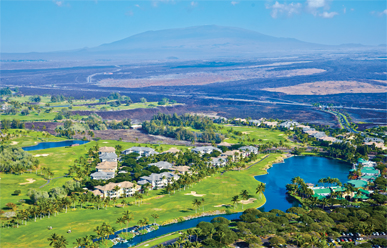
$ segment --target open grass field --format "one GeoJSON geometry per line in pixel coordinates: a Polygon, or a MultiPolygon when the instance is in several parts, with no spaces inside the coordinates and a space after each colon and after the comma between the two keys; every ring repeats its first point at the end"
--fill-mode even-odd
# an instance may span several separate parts
{"type": "MultiPolygon", "coordinates": [[[[74,209],[70,208],[68,213],[60,213],[57,217],[45,218],[34,223],[33,221],[29,222],[27,226],[21,226],[18,228],[2,229],[2,245],[6,247],[48,247],[47,238],[53,233],[64,235],[69,242],[68,247],[73,247],[72,244],[75,239],[89,234],[93,234],[94,227],[106,222],[117,228],[121,227],[115,223],[116,219],[126,210],[131,210],[134,214],[134,220],[129,226],[135,225],[139,219],[146,217],[151,219],[150,214],[157,212],[161,218],[156,222],[161,223],[183,216],[194,215],[196,210],[192,207],[192,202],[196,197],[192,195],[184,195],[194,190],[199,194],[206,194],[199,199],[205,198],[204,207],[204,211],[224,210],[226,207],[215,207],[224,204],[231,205],[231,197],[238,194],[245,189],[250,193],[251,197],[257,199],[253,203],[245,204],[244,209],[253,207],[257,208],[263,205],[265,201],[264,195],[255,195],[255,189],[258,183],[253,176],[266,173],[265,167],[282,156],[279,154],[270,154],[268,158],[261,162],[246,170],[238,171],[228,171],[223,174],[219,173],[211,177],[204,179],[200,182],[185,190],[178,191],[174,194],[168,195],[162,195],[160,190],[151,191],[145,198],[141,206],[133,205],[123,208],[113,207],[109,207],[105,210],[87,209],[80,209],[80,205],[74,209]],[[48,230],[46,226],[52,226],[54,230],[48,230]],[[66,233],[69,229],[73,230],[70,234],[66,233]]],[[[82,146],[77,147],[73,147],[75,153],[81,152],[82,146]]],[[[242,211],[242,207],[239,203],[235,211],[242,211]]],[[[127,198],[133,202],[133,198],[127,198]]],[[[203,211],[202,206],[199,212],[203,211]]],[[[233,206],[228,208],[232,210],[233,206]]]]}
{"type": "Polygon", "coordinates": [[[175,233],[168,234],[161,237],[159,237],[147,242],[145,242],[136,246],[136,247],[140,248],[151,247],[158,245],[170,240],[180,237],[180,236],[179,232],[173,232],[175,233]]]}
{"type": "Polygon", "coordinates": [[[225,127],[219,131],[223,134],[228,134],[230,138],[227,138],[223,141],[233,144],[238,143],[242,141],[246,144],[262,144],[267,142],[271,142],[278,143],[281,141],[285,144],[290,146],[294,146],[295,144],[289,140],[284,132],[278,130],[266,128],[251,127],[245,126],[222,126],[225,127]],[[237,131],[242,132],[241,136],[227,132],[232,128],[233,131],[237,131]],[[255,141],[251,141],[253,138],[255,141]],[[250,137],[250,142],[248,139],[250,137]]]}

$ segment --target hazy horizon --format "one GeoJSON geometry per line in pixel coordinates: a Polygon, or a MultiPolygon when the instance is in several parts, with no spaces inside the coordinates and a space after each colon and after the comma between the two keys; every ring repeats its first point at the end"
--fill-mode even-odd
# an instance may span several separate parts
{"type": "Polygon", "coordinates": [[[325,0],[285,1],[154,1],[139,2],[135,1],[81,1],[1,1],[1,53],[8,53],[45,52],[71,50],[96,47],[100,45],[117,41],[143,32],[208,25],[212,25],[241,28],[276,37],[291,38],[306,42],[326,45],[359,44],[376,46],[386,43],[386,18],[387,10],[385,1],[329,1],[325,0]]]}

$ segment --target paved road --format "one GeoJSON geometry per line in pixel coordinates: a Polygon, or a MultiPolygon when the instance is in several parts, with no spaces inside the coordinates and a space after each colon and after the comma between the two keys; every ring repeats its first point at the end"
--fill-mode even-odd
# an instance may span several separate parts
{"type": "Polygon", "coordinates": [[[62,178],[68,176],[68,174],[65,175],[60,177],[53,178],[48,180],[47,183],[46,183],[43,185],[38,188],[41,188],[45,186],[50,183],[51,180],[62,178]]]}

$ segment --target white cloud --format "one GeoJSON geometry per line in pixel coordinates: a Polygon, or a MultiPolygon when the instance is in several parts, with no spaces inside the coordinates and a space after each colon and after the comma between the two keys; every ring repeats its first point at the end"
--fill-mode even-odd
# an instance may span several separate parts
{"type": "Polygon", "coordinates": [[[339,14],[336,12],[327,12],[325,11],[321,14],[319,14],[320,17],[325,18],[332,18],[337,15],[339,14]]]}
{"type": "Polygon", "coordinates": [[[369,12],[373,15],[378,16],[380,17],[384,15],[387,15],[387,9],[385,9],[385,10],[381,12],[375,11],[369,12]]]}
{"type": "Polygon", "coordinates": [[[132,10],[130,10],[126,12],[125,15],[128,16],[133,16],[134,14],[132,10]]]}
{"type": "Polygon", "coordinates": [[[240,2],[234,1],[233,1],[230,3],[234,6],[240,2]]]}
{"type": "Polygon", "coordinates": [[[140,8],[140,5],[139,4],[137,4],[133,6],[140,8]]]}
{"type": "Polygon", "coordinates": [[[327,4],[328,3],[324,0],[307,0],[307,4],[308,8],[313,9],[322,8],[320,7],[325,7],[327,4]]]}
{"type": "Polygon", "coordinates": [[[349,10],[353,11],[356,9],[352,8],[349,10]]]}
{"type": "Polygon", "coordinates": [[[344,6],[343,11],[343,13],[346,14],[346,8],[344,6]]]}
{"type": "Polygon", "coordinates": [[[54,1],[56,0],[52,1],[59,7],[62,7],[63,5],[63,1],[54,1]]]}
{"type": "Polygon", "coordinates": [[[159,3],[163,3],[166,4],[170,3],[174,4],[175,3],[174,0],[153,0],[152,2],[152,6],[154,7],[158,7],[159,5],[159,3]]]}
{"type": "Polygon", "coordinates": [[[276,1],[272,6],[266,6],[267,9],[271,9],[272,10],[271,15],[274,18],[276,18],[281,15],[291,16],[294,14],[298,14],[300,11],[302,7],[302,4],[300,3],[295,3],[285,4],[287,3],[282,4],[276,1]]]}
{"type": "Polygon", "coordinates": [[[199,4],[198,3],[193,1],[189,4],[193,7],[195,7],[199,4]]]}

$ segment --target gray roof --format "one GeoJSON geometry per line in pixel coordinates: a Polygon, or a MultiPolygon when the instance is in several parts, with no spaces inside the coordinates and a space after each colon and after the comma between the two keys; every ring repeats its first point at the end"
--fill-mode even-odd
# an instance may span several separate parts
{"type": "Polygon", "coordinates": [[[299,124],[298,122],[290,121],[285,121],[285,122],[280,124],[279,126],[287,128],[290,128],[288,127],[299,125],[299,124]]]}
{"type": "Polygon", "coordinates": [[[310,131],[315,131],[315,129],[313,128],[308,127],[304,127],[303,130],[303,132],[310,131]]]}
{"type": "Polygon", "coordinates": [[[368,137],[367,136],[364,140],[364,142],[373,142],[380,143],[384,143],[384,140],[380,138],[368,137]]]}
{"type": "Polygon", "coordinates": [[[171,178],[179,179],[179,176],[169,172],[164,172],[162,173],[153,173],[149,176],[144,176],[140,177],[141,180],[137,182],[140,184],[144,184],[148,182],[152,182],[160,180],[165,176],[166,179],[171,178]],[[142,182],[147,181],[144,183],[142,182]]]}
{"type": "Polygon", "coordinates": [[[221,152],[222,152],[221,150],[212,146],[204,146],[202,147],[197,147],[192,149],[191,151],[199,153],[211,153],[215,150],[221,152]]]}
{"type": "Polygon", "coordinates": [[[247,150],[251,152],[258,153],[258,148],[251,146],[244,146],[242,147],[241,147],[238,149],[244,151],[247,150]]]}
{"type": "Polygon", "coordinates": [[[163,169],[170,169],[172,166],[172,164],[166,161],[160,161],[156,163],[152,163],[148,165],[151,166],[155,166],[159,168],[160,170],[163,169]]]}
{"type": "Polygon", "coordinates": [[[159,153],[155,151],[155,149],[147,147],[132,147],[128,149],[127,149],[122,152],[124,154],[128,154],[133,152],[141,154],[143,153],[152,154],[159,154],[159,153]]]}
{"type": "Polygon", "coordinates": [[[117,159],[117,155],[114,153],[103,153],[98,157],[101,159],[117,159]]]}
{"type": "Polygon", "coordinates": [[[228,159],[222,158],[217,157],[215,158],[211,158],[211,164],[213,164],[213,165],[225,163],[227,160],[228,159]]]}
{"type": "Polygon", "coordinates": [[[115,174],[114,172],[107,172],[100,171],[90,174],[91,178],[96,180],[101,179],[107,179],[114,178],[115,174]]]}
{"type": "Polygon", "coordinates": [[[327,135],[326,136],[325,132],[320,132],[310,135],[316,138],[326,137],[327,135]]]}

